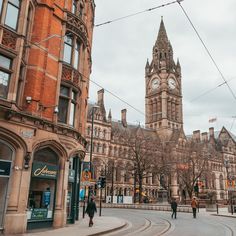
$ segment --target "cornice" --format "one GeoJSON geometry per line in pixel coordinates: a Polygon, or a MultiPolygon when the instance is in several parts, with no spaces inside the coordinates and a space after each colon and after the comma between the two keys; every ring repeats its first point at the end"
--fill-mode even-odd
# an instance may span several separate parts
{"type": "Polygon", "coordinates": [[[0,105],[0,110],[1,110],[6,113],[4,115],[5,120],[11,122],[19,124],[27,125],[31,127],[35,127],[35,128],[60,135],[66,136],[74,139],[85,148],[87,143],[86,139],[81,135],[81,133],[72,128],[63,125],[57,124],[51,121],[49,121],[45,119],[28,114],[22,111],[17,111],[5,106],[0,105]]]}

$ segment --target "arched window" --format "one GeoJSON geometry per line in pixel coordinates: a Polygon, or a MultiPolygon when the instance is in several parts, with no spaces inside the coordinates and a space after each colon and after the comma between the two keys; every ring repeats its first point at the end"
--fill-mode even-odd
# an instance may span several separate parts
{"type": "Polygon", "coordinates": [[[224,189],[224,185],[223,176],[224,175],[220,174],[219,179],[220,189],[223,190],[224,189]]]}
{"type": "Polygon", "coordinates": [[[103,155],[104,154],[106,149],[106,145],[104,144],[103,143],[102,150],[103,155]]]}
{"type": "Polygon", "coordinates": [[[105,140],[106,136],[106,130],[104,128],[103,133],[103,137],[105,140]]]}

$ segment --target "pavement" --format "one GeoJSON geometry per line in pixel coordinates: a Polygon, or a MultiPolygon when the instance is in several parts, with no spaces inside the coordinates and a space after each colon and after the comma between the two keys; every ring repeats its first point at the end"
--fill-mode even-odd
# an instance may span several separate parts
{"type": "Polygon", "coordinates": [[[44,231],[43,232],[38,230],[37,231],[33,230],[28,233],[22,235],[27,236],[43,236],[66,236],[64,235],[71,236],[85,236],[100,235],[111,232],[117,230],[118,230],[126,226],[126,221],[120,218],[114,217],[99,216],[95,216],[93,220],[94,224],[92,227],[88,227],[89,221],[89,217],[87,216],[86,215],[84,219],[82,218],[74,224],[72,225],[70,224],[63,228],[42,230],[44,231]]]}
{"type": "MultiPolygon", "coordinates": [[[[87,215],[86,215],[84,219],[82,218],[74,224],[72,225],[67,225],[66,227],[57,229],[47,229],[39,231],[32,231],[22,235],[27,236],[63,236],[67,235],[74,236],[92,236],[103,235],[103,234],[112,232],[120,229],[126,226],[127,222],[123,219],[115,217],[101,216],[100,218],[97,213],[94,218],[94,223],[93,227],[88,227],[89,219],[87,215]]],[[[207,214],[216,216],[227,217],[232,217],[236,218],[236,213],[233,214],[229,213],[227,208],[219,208],[219,215],[215,212],[208,212],[207,213],[205,209],[200,209],[200,213],[207,214]]]]}

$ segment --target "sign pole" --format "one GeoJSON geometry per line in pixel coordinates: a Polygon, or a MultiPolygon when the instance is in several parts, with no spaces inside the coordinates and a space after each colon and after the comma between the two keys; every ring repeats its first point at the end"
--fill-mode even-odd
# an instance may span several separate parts
{"type": "Polygon", "coordinates": [[[85,216],[85,202],[86,190],[86,186],[85,184],[85,189],[83,203],[83,219],[85,216]]]}
{"type": "Polygon", "coordinates": [[[102,187],[100,187],[100,203],[99,216],[101,216],[102,206],[102,187]]]}

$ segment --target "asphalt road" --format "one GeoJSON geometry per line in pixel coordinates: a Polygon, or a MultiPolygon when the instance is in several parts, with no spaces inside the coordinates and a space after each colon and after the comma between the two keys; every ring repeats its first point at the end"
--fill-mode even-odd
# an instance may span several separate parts
{"type": "Polygon", "coordinates": [[[171,212],[163,212],[148,210],[122,209],[103,209],[103,215],[117,217],[125,219],[128,223],[126,227],[120,230],[106,235],[121,236],[132,236],[130,235],[140,236],[180,236],[236,236],[236,218],[215,216],[210,215],[209,213],[203,212],[198,213],[196,219],[193,218],[191,213],[177,213],[177,219],[171,219],[171,212]]]}

